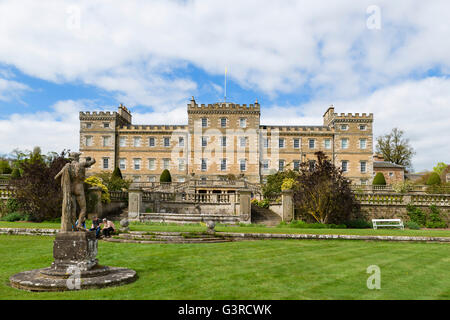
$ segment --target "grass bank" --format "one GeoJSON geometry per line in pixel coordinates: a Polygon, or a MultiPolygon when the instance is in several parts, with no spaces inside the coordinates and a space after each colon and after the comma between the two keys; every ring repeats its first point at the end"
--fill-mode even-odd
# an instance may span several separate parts
{"type": "Polygon", "coordinates": [[[280,240],[249,241],[214,244],[159,244],[151,245],[99,242],[99,262],[106,265],[127,267],[137,271],[139,279],[134,283],[120,287],[73,292],[51,293],[32,293],[18,290],[7,286],[9,276],[22,271],[49,266],[52,261],[53,237],[12,236],[2,235],[0,239],[0,257],[8,257],[0,266],[0,299],[450,299],[450,278],[447,273],[450,260],[450,245],[439,243],[409,243],[356,241],[280,240]],[[375,264],[381,268],[381,290],[369,290],[365,284],[370,275],[366,273],[367,267],[375,264]]]}

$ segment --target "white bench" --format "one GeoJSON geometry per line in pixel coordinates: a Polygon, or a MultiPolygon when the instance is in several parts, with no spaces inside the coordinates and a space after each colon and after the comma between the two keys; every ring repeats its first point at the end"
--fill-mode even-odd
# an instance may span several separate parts
{"type": "Polygon", "coordinates": [[[402,229],[404,229],[404,225],[402,220],[400,219],[372,219],[373,228],[376,230],[379,227],[399,227],[402,229]]]}

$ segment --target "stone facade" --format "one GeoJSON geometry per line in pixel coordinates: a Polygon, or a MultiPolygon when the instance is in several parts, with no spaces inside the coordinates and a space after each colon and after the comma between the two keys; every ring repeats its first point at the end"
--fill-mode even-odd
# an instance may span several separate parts
{"type": "Polygon", "coordinates": [[[384,160],[382,156],[378,154],[374,154],[373,171],[375,176],[379,171],[384,175],[387,185],[391,185],[399,182],[403,182],[405,179],[405,167],[400,165],[395,164],[384,160]]]}
{"type": "Polygon", "coordinates": [[[119,166],[124,176],[140,182],[157,182],[163,169],[169,169],[174,182],[184,182],[193,176],[202,180],[216,180],[229,175],[244,177],[248,182],[259,183],[264,182],[266,176],[279,170],[290,168],[294,169],[303,161],[311,161],[315,159],[314,153],[320,150],[326,153],[335,164],[345,170],[345,174],[356,184],[370,184],[373,174],[373,135],[372,130],[373,114],[336,114],[332,105],[323,116],[323,124],[315,126],[269,126],[260,124],[260,106],[258,102],[249,106],[230,103],[219,103],[199,106],[193,97],[187,107],[188,125],[133,125],[130,111],[120,104],[118,112],[80,112],[80,149],[84,157],[90,156],[98,160],[89,172],[110,171],[119,166]]]}

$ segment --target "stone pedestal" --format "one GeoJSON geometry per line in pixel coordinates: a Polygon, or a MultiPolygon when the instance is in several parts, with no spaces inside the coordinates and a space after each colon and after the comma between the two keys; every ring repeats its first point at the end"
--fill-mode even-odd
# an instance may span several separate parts
{"type": "Polygon", "coordinates": [[[96,258],[98,250],[97,241],[94,230],[90,232],[61,232],[57,234],[54,242],[53,253],[54,261],[51,266],[56,270],[67,270],[68,267],[76,267],[80,269],[80,271],[87,271],[93,268],[98,264],[98,260],[96,258]]]}
{"type": "Polygon", "coordinates": [[[251,223],[251,191],[249,190],[241,190],[239,191],[240,197],[240,219],[242,223],[249,224],[251,223]]]}
{"type": "Polygon", "coordinates": [[[294,208],[293,195],[293,191],[291,190],[283,190],[282,193],[282,221],[289,222],[291,222],[294,218],[294,208]]]}
{"type": "Polygon", "coordinates": [[[140,214],[145,211],[143,211],[142,195],[142,191],[143,190],[134,188],[135,189],[130,189],[128,193],[129,195],[128,217],[128,219],[132,221],[139,220],[140,214]]]}
{"type": "Polygon", "coordinates": [[[10,286],[20,289],[31,291],[59,291],[89,289],[120,285],[135,281],[136,277],[136,272],[130,269],[98,265],[97,254],[97,240],[95,236],[95,231],[87,232],[61,232],[57,234],[54,243],[53,251],[54,261],[50,267],[46,268],[22,272],[10,277],[10,286]]]}

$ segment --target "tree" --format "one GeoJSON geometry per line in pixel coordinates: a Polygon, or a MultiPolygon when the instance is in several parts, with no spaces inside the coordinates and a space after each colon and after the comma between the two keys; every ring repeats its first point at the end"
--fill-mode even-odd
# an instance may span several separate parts
{"type": "Polygon", "coordinates": [[[160,178],[160,182],[164,183],[168,183],[172,182],[171,175],[169,171],[170,170],[165,169],[161,174],[160,178]]]}
{"type": "Polygon", "coordinates": [[[102,172],[96,175],[98,176],[98,177],[102,179],[103,182],[110,191],[117,191],[126,190],[128,189],[132,182],[131,180],[121,178],[120,168],[118,173],[114,174],[115,170],[114,169],[113,173],[109,172],[102,172]]]}
{"type": "Polygon", "coordinates": [[[394,128],[391,132],[383,136],[377,137],[376,153],[381,153],[386,161],[403,166],[410,171],[412,170],[412,158],[415,153],[414,149],[409,145],[409,139],[403,138],[404,132],[398,128],[394,128]]]}
{"type": "Polygon", "coordinates": [[[302,162],[299,169],[296,183],[293,185],[295,206],[303,212],[312,216],[318,223],[341,223],[348,220],[350,216],[353,212],[358,211],[360,207],[350,187],[350,182],[343,174],[342,170],[338,169],[329,161],[324,153],[319,151],[315,153],[317,160],[313,171],[307,162],[302,162]]]}
{"type": "Polygon", "coordinates": [[[379,172],[375,175],[373,182],[373,185],[386,185],[386,181],[384,176],[383,173],[379,172]]]}
{"type": "Polygon", "coordinates": [[[448,165],[442,162],[439,162],[434,168],[433,166],[433,171],[437,173],[439,175],[441,175],[443,171],[447,168],[448,165]]]}
{"type": "Polygon", "coordinates": [[[24,211],[29,214],[32,221],[40,221],[57,218],[61,216],[62,194],[60,184],[54,178],[56,175],[69,160],[65,157],[68,152],[64,151],[50,163],[45,163],[42,158],[38,156],[38,153],[31,153],[29,158],[19,163],[20,169],[22,172],[22,176],[11,180],[11,185],[15,192],[15,197],[24,211]]]}
{"type": "Polygon", "coordinates": [[[8,161],[4,160],[0,160],[0,174],[11,174],[12,170],[10,166],[8,161]]]}
{"type": "Polygon", "coordinates": [[[298,172],[293,170],[287,170],[285,171],[280,171],[270,175],[267,177],[267,181],[262,187],[262,191],[264,198],[272,198],[279,195],[282,192],[281,187],[283,183],[284,179],[291,178],[296,180],[298,176],[298,172]]]}
{"type": "Polygon", "coordinates": [[[21,177],[21,174],[19,169],[18,168],[14,168],[12,171],[11,176],[12,179],[17,179],[21,177]]]}
{"type": "Polygon", "coordinates": [[[436,172],[433,172],[429,177],[426,183],[428,185],[439,185],[441,184],[441,180],[439,176],[436,172]]]}
{"type": "Polygon", "coordinates": [[[112,175],[111,179],[112,178],[124,179],[123,178],[121,171],[119,167],[116,167],[113,172],[112,175]]]}

